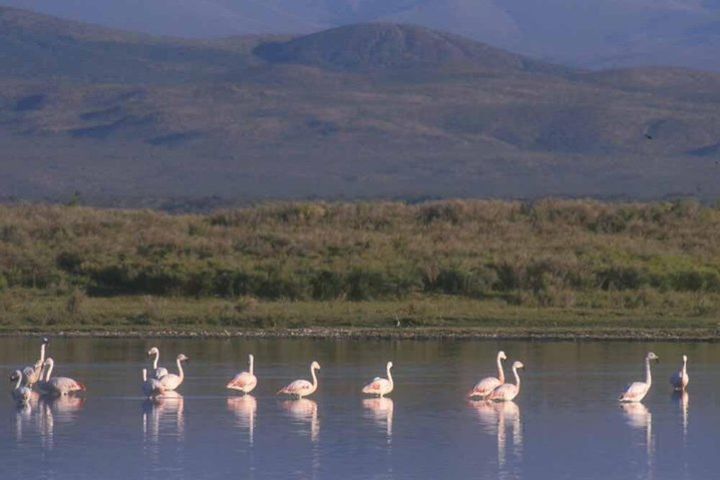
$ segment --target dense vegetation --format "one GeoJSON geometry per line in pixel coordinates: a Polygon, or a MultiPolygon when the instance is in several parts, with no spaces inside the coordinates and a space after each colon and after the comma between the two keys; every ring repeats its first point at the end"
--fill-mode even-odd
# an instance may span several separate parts
{"type": "Polygon", "coordinates": [[[371,301],[396,302],[401,306],[394,314],[413,316],[413,302],[459,299],[468,311],[484,302],[494,306],[572,309],[601,316],[611,310],[652,310],[689,317],[714,315],[720,304],[720,209],[689,202],[637,204],[609,204],[587,201],[545,201],[534,203],[487,201],[450,201],[410,205],[399,203],[283,203],[197,215],[170,215],[152,211],[121,211],[59,206],[0,206],[0,291],[0,311],[18,309],[16,303],[43,297],[64,306],[63,315],[82,314],[83,306],[99,298],[136,298],[143,307],[140,316],[148,323],[158,305],[207,299],[226,305],[214,316],[246,318],[255,305],[280,302],[288,307],[320,301],[350,305],[371,301]]]}

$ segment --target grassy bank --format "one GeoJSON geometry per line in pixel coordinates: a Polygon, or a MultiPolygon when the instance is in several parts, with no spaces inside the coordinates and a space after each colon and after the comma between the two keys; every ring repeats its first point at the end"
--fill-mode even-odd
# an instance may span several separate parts
{"type": "Polygon", "coordinates": [[[233,302],[222,299],[204,299],[137,297],[86,298],[75,313],[68,312],[66,300],[61,297],[15,292],[17,302],[8,306],[6,297],[5,311],[0,322],[0,334],[34,334],[46,332],[76,335],[88,334],[165,335],[273,335],[423,337],[429,336],[468,337],[502,336],[513,337],[562,338],[571,336],[593,338],[668,338],[709,339],[720,338],[720,326],[715,315],[685,315],[681,312],[662,309],[606,309],[546,307],[542,308],[508,305],[504,302],[454,298],[446,296],[404,301],[349,302],[343,301],[303,301],[233,302]]]}
{"type": "Polygon", "coordinates": [[[534,203],[478,201],[452,201],[410,205],[394,203],[325,204],[321,203],[274,204],[202,215],[171,215],[148,211],[115,211],[76,207],[38,206],[0,206],[0,329],[4,332],[74,331],[190,331],[225,332],[254,330],[273,331],[314,327],[358,330],[475,332],[479,334],[559,332],[674,335],[707,337],[714,335],[720,316],[720,209],[689,202],[638,204],[613,204],[585,201],[546,201],[534,203]]]}

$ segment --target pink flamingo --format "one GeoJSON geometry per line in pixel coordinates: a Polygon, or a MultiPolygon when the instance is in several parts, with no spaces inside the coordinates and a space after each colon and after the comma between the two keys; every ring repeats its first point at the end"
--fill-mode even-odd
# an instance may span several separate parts
{"type": "Polygon", "coordinates": [[[512,366],[512,371],[514,375],[516,382],[515,384],[504,383],[493,390],[489,396],[488,399],[492,401],[512,401],[517,397],[520,392],[520,378],[518,373],[518,369],[523,369],[524,367],[523,362],[515,361],[512,366]]]}
{"type": "Polygon", "coordinates": [[[312,383],[303,379],[296,380],[278,391],[277,394],[286,394],[300,399],[313,393],[317,390],[318,383],[315,371],[321,368],[317,361],[313,361],[310,368],[312,379],[312,383]]]}
{"type": "Polygon", "coordinates": [[[391,374],[391,368],[393,367],[393,363],[389,361],[386,366],[387,379],[379,377],[374,378],[371,383],[363,387],[362,393],[374,395],[381,397],[392,392],[394,388],[394,383],[391,374]]]}
{"type": "Polygon", "coordinates": [[[645,362],[646,378],[645,382],[634,382],[626,387],[626,389],[619,397],[620,402],[638,402],[642,401],[649,391],[652,384],[650,362],[653,361],[659,362],[659,358],[654,352],[648,352],[645,358],[645,362]]]}
{"type": "Polygon", "coordinates": [[[40,383],[40,388],[43,393],[50,395],[57,395],[62,396],[87,390],[86,389],[85,385],[69,377],[55,377],[51,378],[51,374],[54,367],[54,360],[50,357],[48,357],[45,362],[47,369],[45,380],[40,383]]]}
{"type": "Polygon", "coordinates": [[[248,370],[237,374],[226,386],[226,388],[248,394],[257,386],[257,379],[254,373],[254,356],[250,353],[248,356],[248,364],[249,362],[248,370]]]}
{"type": "Polygon", "coordinates": [[[162,387],[166,391],[174,391],[183,383],[184,379],[184,372],[182,366],[182,362],[189,361],[189,358],[183,354],[179,354],[176,359],[176,362],[178,370],[178,374],[169,373],[161,377],[159,381],[162,387]]]}
{"type": "Polygon", "coordinates": [[[687,355],[682,355],[683,362],[682,366],[679,371],[672,375],[670,381],[675,391],[685,392],[689,383],[689,377],[687,371],[687,355]]]}
{"type": "Polygon", "coordinates": [[[473,398],[477,397],[481,398],[485,398],[489,395],[499,386],[505,383],[505,378],[502,361],[508,359],[504,351],[499,351],[496,358],[498,373],[498,377],[486,377],[479,381],[467,395],[468,398],[473,398]]]}

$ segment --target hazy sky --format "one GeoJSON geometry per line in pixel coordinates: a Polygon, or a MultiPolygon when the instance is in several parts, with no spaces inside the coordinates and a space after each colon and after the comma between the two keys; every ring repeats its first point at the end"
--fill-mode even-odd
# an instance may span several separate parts
{"type": "Polygon", "coordinates": [[[414,23],[457,33],[498,46],[558,62],[594,67],[659,64],[680,65],[720,71],[720,0],[0,0],[0,4],[25,8],[60,16],[130,30],[175,36],[202,37],[255,33],[305,33],[341,24],[371,21],[392,21],[414,23]]]}

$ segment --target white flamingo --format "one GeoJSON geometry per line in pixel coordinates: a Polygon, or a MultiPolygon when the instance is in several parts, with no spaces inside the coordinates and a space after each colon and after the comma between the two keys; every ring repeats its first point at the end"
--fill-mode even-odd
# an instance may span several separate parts
{"type": "Polygon", "coordinates": [[[159,380],[163,389],[166,391],[174,391],[183,383],[184,379],[184,372],[182,366],[182,362],[189,361],[189,358],[183,354],[179,354],[176,359],[176,362],[178,370],[178,374],[169,373],[161,377],[159,380]]]}
{"type": "Polygon", "coordinates": [[[317,377],[315,371],[321,369],[320,365],[317,361],[313,361],[310,368],[312,379],[312,383],[303,379],[296,380],[286,386],[278,391],[277,394],[286,394],[300,399],[315,392],[318,386],[317,377]]]}
{"type": "Polygon", "coordinates": [[[28,387],[23,385],[23,375],[20,370],[16,370],[11,374],[10,379],[11,382],[16,382],[11,392],[11,394],[16,403],[20,406],[28,405],[30,401],[32,394],[32,390],[28,387]]]}
{"type": "Polygon", "coordinates": [[[499,386],[505,383],[505,378],[502,361],[508,359],[504,351],[499,351],[496,358],[498,373],[498,377],[486,377],[479,381],[467,395],[468,398],[485,398],[489,395],[499,386]]]}
{"type": "Polygon", "coordinates": [[[393,364],[390,360],[386,365],[387,378],[375,377],[371,383],[363,387],[362,392],[366,394],[377,395],[375,396],[381,397],[392,392],[394,388],[394,384],[391,371],[393,364]]]}
{"type": "Polygon", "coordinates": [[[51,378],[51,374],[54,367],[54,361],[52,358],[48,357],[45,362],[45,366],[47,367],[47,372],[44,381],[41,381],[40,388],[43,393],[50,395],[57,395],[61,396],[86,390],[86,387],[81,383],[69,377],[55,377],[51,378]]]}
{"type": "Polygon", "coordinates": [[[227,389],[235,390],[246,394],[250,393],[257,385],[257,379],[254,373],[254,356],[251,354],[248,355],[248,370],[237,374],[226,386],[227,389]]]}
{"type": "Polygon", "coordinates": [[[148,356],[154,356],[152,367],[149,373],[149,377],[152,378],[159,379],[169,373],[167,369],[163,367],[158,367],[160,353],[158,347],[153,347],[147,352],[148,356]]]}
{"type": "Polygon", "coordinates": [[[521,384],[518,369],[523,369],[524,365],[519,361],[515,361],[512,366],[512,370],[516,383],[514,384],[504,383],[495,388],[488,397],[489,400],[496,401],[511,401],[515,399],[520,392],[520,386],[521,384]]]}
{"type": "Polygon", "coordinates": [[[142,381],[143,379],[142,390],[146,397],[150,397],[163,394],[165,390],[160,380],[153,378],[148,378],[148,373],[146,368],[142,368],[142,381]]]}
{"type": "Polygon", "coordinates": [[[23,370],[25,385],[31,388],[37,383],[42,380],[42,375],[45,359],[46,351],[46,347],[49,343],[49,339],[43,336],[40,352],[40,359],[32,366],[25,367],[23,370]]]}
{"type": "Polygon", "coordinates": [[[645,382],[634,382],[627,386],[624,392],[620,395],[619,400],[622,402],[641,402],[650,390],[652,383],[650,361],[660,362],[656,354],[652,352],[648,352],[645,358],[645,365],[646,377],[645,382]]]}
{"type": "Polygon", "coordinates": [[[682,355],[683,363],[681,369],[677,372],[672,375],[670,379],[670,383],[675,391],[685,391],[689,383],[689,377],[687,371],[687,355],[682,355]]]}

